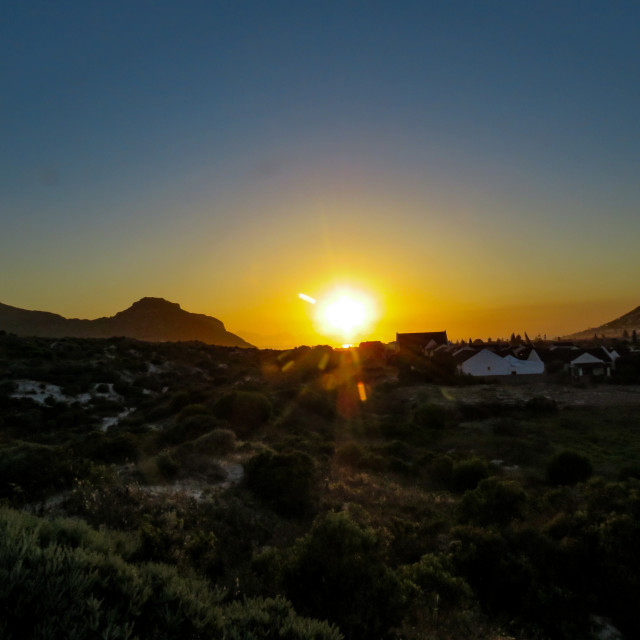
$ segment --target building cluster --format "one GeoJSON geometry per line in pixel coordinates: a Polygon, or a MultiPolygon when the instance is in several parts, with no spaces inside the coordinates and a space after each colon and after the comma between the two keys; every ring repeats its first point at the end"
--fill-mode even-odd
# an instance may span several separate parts
{"type": "MultiPolygon", "coordinates": [[[[449,359],[458,374],[482,377],[495,376],[539,376],[561,372],[569,373],[574,379],[610,377],[615,369],[616,363],[621,354],[616,349],[602,345],[591,345],[583,346],[570,342],[540,342],[534,343],[528,340],[517,344],[508,344],[504,342],[486,342],[476,341],[472,343],[454,344],[448,340],[446,331],[398,334],[393,348],[396,353],[408,353],[427,358],[449,359]]],[[[373,343],[363,343],[364,348],[373,349],[373,343]]]]}

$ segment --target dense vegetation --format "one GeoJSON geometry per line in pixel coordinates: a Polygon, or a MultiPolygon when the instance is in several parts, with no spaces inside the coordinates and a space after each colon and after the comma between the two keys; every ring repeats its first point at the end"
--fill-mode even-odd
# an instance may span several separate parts
{"type": "Polygon", "coordinates": [[[552,396],[523,386],[507,396],[500,385],[462,387],[445,363],[368,359],[355,352],[319,347],[283,352],[233,349],[194,343],[144,343],[129,339],[57,340],[0,336],[0,637],[22,638],[248,638],[325,639],[518,638],[525,640],[590,638],[606,620],[627,637],[640,637],[636,608],[640,598],[640,403],[605,401],[617,385],[599,386],[597,405],[558,403],[552,396]]]}

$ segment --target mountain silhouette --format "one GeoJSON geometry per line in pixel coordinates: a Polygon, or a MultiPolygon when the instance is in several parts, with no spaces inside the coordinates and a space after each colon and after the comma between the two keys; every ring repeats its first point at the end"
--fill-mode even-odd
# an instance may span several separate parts
{"type": "Polygon", "coordinates": [[[22,336],[99,338],[122,336],[153,342],[198,340],[210,344],[249,348],[253,346],[236,335],[227,331],[221,321],[213,317],[202,314],[191,313],[181,309],[180,305],[160,298],[145,297],[113,316],[100,318],[93,320],[71,319],[49,312],[25,310],[0,303],[0,329],[22,336]]]}
{"type": "Polygon", "coordinates": [[[576,340],[592,338],[596,333],[598,336],[613,337],[621,337],[626,330],[629,335],[635,330],[640,333],[640,306],[616,319],[597,327],[588,329],[566,336],[567,339],[572,339],[576,340]]]}

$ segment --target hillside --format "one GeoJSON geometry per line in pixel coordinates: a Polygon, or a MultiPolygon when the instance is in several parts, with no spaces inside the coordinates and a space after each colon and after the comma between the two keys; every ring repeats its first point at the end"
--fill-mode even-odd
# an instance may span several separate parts
{"type": "Polygon", "coordinates": [[[640,599],[640,479],[640,386],[604,384],[591,388],[548,382],[525,384],[470,384],[467,379],[432,385],[415,374],[419,359],[370,361],[350,351],[303,347],[285,352],[225,348],[196,342],[155,343],[123,338],[101,340],[28,338],[0,334],[0,568],[5,598],[0,600],[0,636],[22,638],[94,637],[96,628],[109,628],[113,638],[287,638],[291,640],[481,640],[602,639],[598,633],[605,624],[612,640],[640,637],[637,603],[640,599]]]}
{"type": "Polygon", "coordinates": [[[591,339],[596,333],[599,337],[603,335],[608,338],[613,337],[622,337],[625,331],[630,335],[635,330],[636,332],[640,331],[640,306],[618,318],[608,322],[600,326],[584,330],[565,336],[565,339],[578,340],[591,339]]]}
{"type": "Polygon", "coordinates": [[[192,313],[182,310],[179,304],[170,302],[160,298],[144,297],[127,309],[111,317],[104,317],[93,320],[79,319],[68,319],[56,314],[40,311],[29,311],[0,303],[0,329],[21,336],[51,337],[102,338],[120,336],[155,342],[198,340],[210,344],[248,348],[253,346],[236,335],[227,331],[221,321],[213,317],[202,314],[192,313]]]}

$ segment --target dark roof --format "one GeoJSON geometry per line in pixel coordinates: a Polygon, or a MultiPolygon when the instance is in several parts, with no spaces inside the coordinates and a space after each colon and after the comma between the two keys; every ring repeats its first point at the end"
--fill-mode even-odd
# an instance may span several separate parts
{"type": "Polygon", "coordinates": [[[428,345],[432,340],[438,345],[448,344],[448,340],[446,331],[439,331],[435,332],[403,333],[396,333],[396,341],[397,347],[411,350],[422,349],[428,345]]]}
{"type": "Polygon", "coordinates": [[[610,354],[605,348],[600,346],[601,347],[589,348],[584,350],[594,356],[604,361],[609,363],[614,361],[610,354]]]}
{"type": "Polygon", "coordinates": [[[581,355],[582,351],[578,349],[562,347],[560,348],[538,348],[537,352],[540,358],[544,363],[557,362],[568,363],[580,355],[581,355]]]}
{"type": "Polygon", "coordinates": [[[538,354],[542,361],[546,363],[554,361],[562,362],[566,364],[571,362],[582,355],[588,353],[594,357],[598,358],[607,364],[613,361],[608,352],[601,347],[591,348],[579,348],[557,347],[549,349],[538,349],[538,354]]]}
{"type": "Polygon", "coordinates": [[[452,354],[452,358],[456,363],[461,364],[481,351],[482,350],[475,349],[471,347],[463,347],[459,349],[459,350],[452,354]]]}

